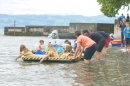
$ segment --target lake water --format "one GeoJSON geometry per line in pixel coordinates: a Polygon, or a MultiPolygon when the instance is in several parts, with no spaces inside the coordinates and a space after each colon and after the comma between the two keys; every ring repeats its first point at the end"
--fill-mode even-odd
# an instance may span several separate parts
{"type": "MultiPolygon", "coordinates": [[[[119,47],[115,48],[109,47],[107,51],[108,51],[107,58],[101,58],[101,61],[96,61],[95,56],[95,54],[91,60],[91,64],[89,65],[84,64],[82,60],[76,63],[45,63],[41,64],[38,62],[30,62],[32,63],[23,62],[22,59],[18,59],[18,61],[13,60],[19,55],[19,47],[21,44],[25,44],[29,49],[33,49],[35,44],[41,39],[45,40],[45,44],[50,40],[45,37],[40,37],[14,36],[4,36],[3,34],[3,30],[0,29],[0,41],[1,39],[0,46],[0,86],[130,86],[130,54],[126,55],[122,54],[120,50],[119,52],[119,47]]],[[[70,41],[73,42],[73,40],[70,41]]]]}

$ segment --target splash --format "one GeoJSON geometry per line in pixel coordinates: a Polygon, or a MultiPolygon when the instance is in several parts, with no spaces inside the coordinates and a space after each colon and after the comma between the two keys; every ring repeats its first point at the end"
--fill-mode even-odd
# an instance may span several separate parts
{"type": "Polygon", "coordinates": [[[53,30],[52,33],[51,32],[48,36],[49,39],[59,39],[58,32],[57,30],[53,30]]]}

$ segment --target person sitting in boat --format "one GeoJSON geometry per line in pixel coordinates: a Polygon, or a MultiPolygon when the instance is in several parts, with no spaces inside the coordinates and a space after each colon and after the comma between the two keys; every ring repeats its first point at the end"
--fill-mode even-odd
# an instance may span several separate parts
{"type": "Polygon", "coordinates": [[[74,55],[71,53],[72,47],[71,45],[67,45],[65,49],[65,52],[61,54],[60,58],[73,58],[74,55]]]}
{"type": "Polygon", "coordinates": [[[45,55],[46,51],[46,47],[44,45],[44,40],[41,40],[40,39],[39,44],[36,50],[35,54],[40,54],[45,55]]]}
{"type": "Polygon", "coordinates": [[[66,42],[69,40],[65,40],[63,44],[62,45],[64,49],[65,49],[67,45],[71,45],[66,42]]]}
{"type": "Polygon", "coordinates": [[[67,44],[71,45],[71,42],[69,40],[65,40],[64,43],[67,44]]]}
{"type": "Polygon", "coordinates": [[[42,63],[44,59],[45,59],[49,57],[59,57],[58,53],[52,44],[52,43],[49,42],[48,45],[48,49],[46,53],[47,55],[40,60],[40,63],[42,63]]]}
{"type": "Polygon", "coordinates": [[[57,42],[58,48],[57,49],[59,56],[64,52],[64,50],[62,46],[62,42],[60,41],[57,42]]]}
{"type": "Polygon", "coordinates": [[[77,46],[77,40],[78,39],[74,40],[74,48],[73,46],[74,52],[76,50],[77,46]]]}
{"type": "MultiPolygon", "coordinates": [[[[72,46],[70,41],[69,40],[65,40],[64,43],[69,45],[72,46]]],[[[72,47],[71,53],[74,53],[74,51],[72,47]]]]}
{"type": "Polygon", "coordinates": [[[50,42],[57,51],[58,46],[55,40],[54,40],[50,41],[50,42]]]}
{"type": "Polygon", "coordinates": [[[30,57],[30,58],[39,57],[37,56],[30,51],[30,50],[26,48],[26,46],[22,44],[21,46],[20,44],[20,55],[14,60],[16,60],[23,56],[30,57]]]}
{"type": "Polygon", "coordinates": [[[65,44],[70,40],[65,40],[64,42],[65,44]]]}

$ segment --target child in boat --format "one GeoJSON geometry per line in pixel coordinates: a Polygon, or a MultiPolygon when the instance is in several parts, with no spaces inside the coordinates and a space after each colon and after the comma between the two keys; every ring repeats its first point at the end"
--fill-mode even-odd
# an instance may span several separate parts
{"type": "Polygon", "coordinates": [[[57,49],[59,56],[64,52],[64,50],[62,46],[62,42],[60,41],[57,42],[58,48],[57,49]]]}
{"type": "Polygon", "coordinates": [[[71,53],[72,47],[71,45],[67,45],[65,49],[65,52],[62,54],[61,54],[60,58],[73,58],[74,55],[71,53]]]}
{"type": "Polygon", "coordinates": [[[70,40],[65,40],[64,42],[65,44],[70,40]]]}
{"type": "Polygon", "coordinates": [[[45,55],[46,49],[46,47],[44,45],[44,40],[40,40],[39,43],[39,44],[36,50],[35,54],[40,54],[45,55]]]}
{"type": "Polygon", "coordinates": [[[52,44],[56,51],[58,47],[58,46],[56,42],[57,41],[51,40],[53,41],[48,42],[52,44]]]}
{"type": "Polygon", "coordinates": [[[27,49],[25,45],[20,45],[20,54],[15,60],[19,59],[20,57],[25,56],[32,58],[35,57],[39,57],[37,56],[31,52],[31,51],[27,49]]]}
{"type": "Polygon", "coordinates": [[[65,40],[64,43],[70,45],[72,48],[71,53],[74,53],[74,51],[70,41],[69,40],[65,40]]]}
{"type": "Polygon", "coordinates": [[[48,54],[40,60],[40,63],[42,63],[44,59],[48,58],[49,57],[59,57],[58,53],[54,47],[51,43],[48,43],[48,49],[46,54],[48,54]]]}
{"type": "Polygon", "coordinates": [[[69,40],[65,40],[64,43],[67,44],[71,45],[71,42],[69,40]]]}
{"type": "Polygon", "coordinates": [[[74,40],[74,48],[73,46],[74,50],[75,51],[77,47],[77,40],[78,39],[74,40]]]}
{"type": "Polygon", "coordinates": [[[64,49],[65,49],[67,45],[71,45],[67,43],[69,41],[67,40],[66,39],[62,45],[64,49]]]}

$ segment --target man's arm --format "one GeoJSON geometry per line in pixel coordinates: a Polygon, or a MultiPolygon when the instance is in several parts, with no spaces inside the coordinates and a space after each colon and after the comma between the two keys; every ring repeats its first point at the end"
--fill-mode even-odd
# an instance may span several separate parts
{"type": "Polygon", "coordinates": [[[81,46],[79,42],[78,41],[76,50],[75,52],[74,57],[75,59],[78,53],[81,48],[81,46]]]}

